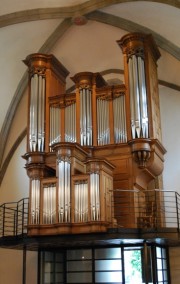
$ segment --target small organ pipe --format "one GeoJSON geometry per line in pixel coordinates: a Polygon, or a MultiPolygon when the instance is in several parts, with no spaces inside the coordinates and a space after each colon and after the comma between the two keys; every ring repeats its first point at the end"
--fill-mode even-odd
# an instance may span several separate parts
{"type": "Polygon", "coordinates": [[[74,102],[73,104],[65,108],[65,141],[70,142],[76,142],[76,116],[75,112],[76,110],[75,106],[76,106],[74,102]]]}
{"type": "Polygon", "coordinates": [[[127,142],[127,136],[126,121],[126,113],[125,104],[125,100],[124,96],[121,96],[120,99],[121,104],[123,112],[123,119],[122,117],[123,125],[123,141],[121,142],[127,142]]]}
{"type": "Polygon", "coordinates": [[[92,93],[90,89],[89,94],[89,124],[90,138],[89,145],[92,145],[92,103],[91,99],[92,97],[92,93]]]}
{"type": "Polygon", "coordinates": [[[84,222],[88,221],[88,185],[86,180],[82,181],[82,180],[80,181],[76,181],[75,186],[75,222],[84,222]]]}
{"type": "Polygon", "coordinates": [[[100,145],[100,112],[99,105],[100,103],[98,98],[97,103],[97,127],[98,131],[97,140],[98,145],[100,145]]]}
{"type": "Polygon", "coordinates": [[[53,144],[61,141],[60,130],[60,108],[51,106],[50,109],[50,138],[49,145],[51,146],[53,144]]]}
{"type": "Polygon", "coordinates": [[[40,181],[37,179],[33,179],[31,183],[31,223],[34,224],[39,224],[39,220],[40,198],[40,181]]]}
{"type": "Polygon", "coordinates": [[[62,160],[58,162],[58,197],[59,215],[59,222],[70,222],[70,164],[68,161],[62,160]]]}
{"type": "Polygon", "coordinates": [[[87,121],[86,109],[86,89],[81,90],[83,91],[83,97],[82,95],[83,105],[83,117],[81,118],[83,121],[83,145],[86,145],[86,139],[87,131],[86,133],[87,129],[86,126],[87,128],[86,119],[87,121]]]}
{"type": "Polygon", "coordinates": [[[46,78],[42,77],[42,110],[41,114],[42,118],[41,120],[42,124],[41,122],[42,139],[42,144],[41,151],[44,151],[45,143],[45,126],[44,122],[45,116],[45,79],[46,78]]]}
{"type": "Polygon", "coordinates": [[[41,151],[41,140],[42,136],[41,138],[42,130],[41,128],[42,124],[41,120],[42,116],[42,104],[41,106],[42,102],[42,76],[38,76],[38,122],[37,120],[38,126],[38,151],[41,151]]]}
{"type": "Polygon", "coordinates": [[[100,218],[100,206],[99,189],[99,174],[95,173],[92,173],[90,176],[90,189],[91,207],[91,217],[92,221],[98,221],[100,218]]]}
{"type": "Polygon", "coordinates": [[[64,162],[64,196],[65,194],[64,198],[64,202],[65,216],[64,215],[65,219],[65,222],[67,222],[68,218],[68,171],[67,162],[64,162]]]}
{"type": "Polygon", "coordinates": [[[83,100],[82,89],[80,89],[80,130],[81,134],[80,132],[80,137],[81,145],[83,145],[83,100]]]}
{"type": "Polygon", "coordinates": [[[55,222],[56,220],[56,186],[53,184],[47,184],[49,185],[45,185],[43,189],[43,223],[46,224],[51,224],[55,222]]]}

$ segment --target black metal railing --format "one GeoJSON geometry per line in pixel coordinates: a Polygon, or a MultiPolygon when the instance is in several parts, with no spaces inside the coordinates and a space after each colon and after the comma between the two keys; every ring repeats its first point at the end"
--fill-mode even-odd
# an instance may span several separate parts
{"type": "Polygon", "coordinates": [[[153,190],[148,190],[144,191],[140,190],[125,190],[117,189],[112,191],[114,192],[112,203],[113,213],[115,217],[115,224],[117,227],[134,228],[176,228],[180,233],[180,196],[177,192],[173,191],[166,191],[157,189],[153,190]]]}
{"type": "Polygon", "coordinates": [[[10,202],[0,205],[0,237],[11,236],[17,236],[22,235],[27,233],[28,215],[28,208],[29,200],[28,198],[24,198],[17,202],[10,202]]]}
{"type": "MultiPolygon", "coordinates": [[[[117,189],[113,190],[112,211],[112,215],[114,218],[113,227],[121,228],[152,228],[156,229],[163,228],[175,228],[180,233],[180,196],[176,191],[153,190],[141,191],[143,190],[125,190],[117,189]]],[[[29,198],[25,198],[17,202],[11,202],[0,205],[0,237],[13,236],[19,236],[27,234],[29,198]]]]}

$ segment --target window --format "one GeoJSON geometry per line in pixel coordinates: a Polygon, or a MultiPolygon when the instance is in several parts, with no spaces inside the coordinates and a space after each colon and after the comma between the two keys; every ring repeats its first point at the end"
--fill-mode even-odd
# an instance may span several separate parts
{"type": "Polygon", "coordinates": [[[138,284],[142,284],[146,283],[151,284],[168,284],[169,273],[168,266],[167,249],[163,247],[152,245],[154,246],[139,246],[137,247],[129,246],[90,248],[67,249],[54,251],[44,251],[40,252],[40,280],[39,284],[118,284],[130,284],[134,283],[138,284]]]}

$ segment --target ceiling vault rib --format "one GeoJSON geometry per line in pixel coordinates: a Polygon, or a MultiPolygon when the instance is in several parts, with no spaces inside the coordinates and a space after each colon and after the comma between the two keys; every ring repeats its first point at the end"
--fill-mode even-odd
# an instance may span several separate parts
{"type": "MultiPolygon", "coordinates": [[[[0,16],[0,28],[6,26],[24,22],[42,20],[49,19],[66,18],[73,17],[78,15],[82,15],[95,11],[95,10],[104,8],[111,5],[124,3],[131,2],[137,2],[142,0],[100,0],[102,1],[90,0],[92,1],[87,1],[84,3],[72,6],[66,7],[44,8],[31,9],[7,14],[3,15],[0,16]]],[[[165,4],[178,8],[180,8],[180,4],[179,0],[144,0],[144,2],[154,2],[158,3],[165,4]]]]}
{"type": "Polygon", "coordinates": [[[21,134],[20,134],[16,140],[8,153],[8,154],[4,162],[0,172],[0,186],[2,182],[7,169],[10,162],[16,150],[26,135],[27,133],[27,128],[23,130],[21,134]]]}
{"type": "Polygon", "coordinates": [[[158,46],[163,49],[167,52],[169,53],[177,59],[180,60],[180,52],[179,47],[178,47],[160,35],[149,29],[141,25],[135,23],[129,20],[106,13],[98,11],[94,11],[96,12],[89,13],[87,16],[88,19],[100,22],[123,29],[129,32],[140,32],[148,34],[152,34],[158,46]]]}

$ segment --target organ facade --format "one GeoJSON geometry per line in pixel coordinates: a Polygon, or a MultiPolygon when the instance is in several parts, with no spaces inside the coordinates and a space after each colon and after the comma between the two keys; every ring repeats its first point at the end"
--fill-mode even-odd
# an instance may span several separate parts
{"type": "MultiPolygon", "coordinates": [[[[152,36],[135,33],[124,36],[117,43],[123,51],[125,84],[109,86],[100,73],[84,72],[77,73],[71,78],[75,85],[74,92],[66,93],[66,79],[69,74],[68,70],[52,55],[41,54],[37,53],[29,55],[24,61],[29,71],[29,94],[28,117],[27,151],[25,155],[27,173],[30,181],[30,196],[28,228],[28,235],[50,235],[106,232],[111,228],[136,228],[143,225],[141,212],[137,208],[150,207],[149,215],[153,216],[155,206],[158,206],[157,202],[163,198],[160,194],[155,200],[153,195],[148,191],[157,187],[157,180],[163,170],[163,158],[165,150],[161,143],[161,134],[157,72],[157,61],[160,55],[152,36]],[[128,215],[129,207],[125,204],[130,204],[131,215],[128,215]],[[138,190],[138,199],[135,195],[138,190]]],[[[159,227],[163,225],[164,217],[158,216],[159,227]]]]}

